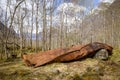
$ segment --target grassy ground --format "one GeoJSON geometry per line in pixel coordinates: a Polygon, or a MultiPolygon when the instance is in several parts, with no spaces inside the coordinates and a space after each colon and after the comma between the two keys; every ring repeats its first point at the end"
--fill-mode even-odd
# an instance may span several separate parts
{"type": "Polygon", "coordinates": [[[29,67],[25,66],[21,59],[17,59],[13,61],[5,62],[0,62],[0,80],[120,80],[120,58],[119,60],[120,55],[120,51],[118,50],[113,50],[113,52],[114,54],[112,55],[110,60],[106,61],[99,60],[95,59],[87,59],[80,61],[71,62],[67,63],[57,63],[47,64],[47,65],[36,68],[29,67]]]}

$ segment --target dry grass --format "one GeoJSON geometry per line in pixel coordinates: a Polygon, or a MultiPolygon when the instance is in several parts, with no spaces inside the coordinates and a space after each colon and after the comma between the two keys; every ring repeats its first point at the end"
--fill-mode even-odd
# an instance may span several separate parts
{"type": "Polygon", "coordinates": [[[112,59],[108,61],[104,61],[93,59],[86,59],[81,61],[77,61],[66,63],[55,63],[49,64],[36,68],[28,67],[24,65],[24,64],[21,60],[17,60],[6,62],[1,62],[0,65],[0,80],[120,80],[120,63],[118,62],[117,62],[120,56],[119,53],[120,53],[119,50],[114,50],[113,53],[114,53],[111,58],[112,59]]]}

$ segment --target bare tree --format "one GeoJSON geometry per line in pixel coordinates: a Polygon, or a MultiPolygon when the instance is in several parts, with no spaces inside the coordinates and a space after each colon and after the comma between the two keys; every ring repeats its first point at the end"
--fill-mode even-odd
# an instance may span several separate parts
{"type": "Polygon", "coordinates": [[[32,23],[31,30],[30,34],[31,32],[30,36],[31,35],[30,39],[30,43],[31,49],[32,51],[32,40],[33,28],[34,21],[33,20],[34,16],[33,18],[34,14],[34,2],[32,0],[32,23]]]}
{"type": "Polygon", "coordinates": [[[47,1],[43,0],[43,26],[42,39],[42,51],[45,51],[46,49],[46,2],[47,1]]]}
{"type": "Polygon", "coordinates": [[[54,0],[51,0],[50,3],[50,27],[49,31],[50,29],[49,34],[49,51],[51,49],[52,45],[51,46],[52,40],[52,27],[53,21],[52,23],[53,19],[52,21],[53,17],[51,16],[53,16],[54,6],[54,0]]]}
{"type": "Polygon", "coordinates": [[[37,0],[36,1],[36,8],[37,6],[36,11],[36,53],[39,45],[38,38],[38,27],[39,29],[38,22],[38,12],[39,8],[38,10],[39,5],[39,1],[37,0]]]}
{"type": "MultiPolygon", "coordinates": [[[[25,46],[24,43],[25,38],[23,30],[24,29],[23,24],[25,18],[27,14],[27,11],[24,7],[22,10],[23,12],[20,17],[21,18],[20,23],[21,21],[20,32],[20,44],[21,42],[20,47],[20,53],[22,54],[23,47],[25,46]]],[[[25,4],[26,6],[26,1],[25,4]]]]}
{"type": "MultiPolygon", "coordinates": [[[[12,28],[12,26],[14,19],[15,14],[17,9],[20,5],[21,4],[25,1],[23,0],[21,1],[15,6],[12,16],[11,16],[9,29],[13,29],[12,28]]],[[[8,58],[8,53],[7,48],[8,38],[10,34],[10,30],[6,33],[6,35],[4,47],[7,60],[8,58]]],[[[11,14],[11,11],[10,12],[11,14]]]]}

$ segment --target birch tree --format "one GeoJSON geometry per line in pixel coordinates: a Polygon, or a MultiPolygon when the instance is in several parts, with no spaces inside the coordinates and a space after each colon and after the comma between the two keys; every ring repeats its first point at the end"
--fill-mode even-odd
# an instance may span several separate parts
{"type": "Polygon", "coordinates": [[[42,51],[45,51],[46,49],[46,0],[43,0],[43,25],[42,38],[42,51]]]}
{"type": "MultiPolygon", "coordinates": [[[[25,1],[23,0],[21,1],[19,1],[17,5],[16,5],[12,14],[11,15],[9,28],[10,29],[12,28],[15,15],[17,9],[20,5],[21,4],[25,1]]],[[[8,59],[7,46],[8,40],[9,34],[10,36],[10,31],[11,30],[9,30],[6,35],[6,37],[4,47],[7,60],[8,59]]]]}
{"type": "Polygon", "coordinates": [[[38,37],[38,27],[39,29],[38,24],[38,12],[39,2],[40,1],[36,0],[36,53],[39,46],[38,37]]]}
{"type": "Polygon", "coordinates": [[[32,19],[31,24],[32,22],[31,26],[30,39],[30,45],[32,51],[32,40],[33,28],[34,20],[33,22],[34,16],[34,2],[32,0],[32,19]]]}

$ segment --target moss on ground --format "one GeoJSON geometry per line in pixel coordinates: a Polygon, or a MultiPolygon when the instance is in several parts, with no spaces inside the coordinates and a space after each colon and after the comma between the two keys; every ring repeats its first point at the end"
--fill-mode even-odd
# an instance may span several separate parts
{"type": "Polygon", "coordinates": [[[89,58],[81,61],[77,61],[66,63],[57,63],[47,64],[47,65],[36,68],[29,67],[25,66],[21,59],[10,61],[4,62],[0,62],[0,80],[120,80],[120,62],[119,64],[120,51],[118,50],[113,50],[113,54],[110,59],[111,60],[105,61],[95,59],[91,59],[89,58]]]}
{"type": "Polygon", "coordinates": [[[115,49],[114,48],[113,53],[111,57],[111,60],[118,63],[119,62],[120,64],[120,50],[119,49],[115,49]]]}

